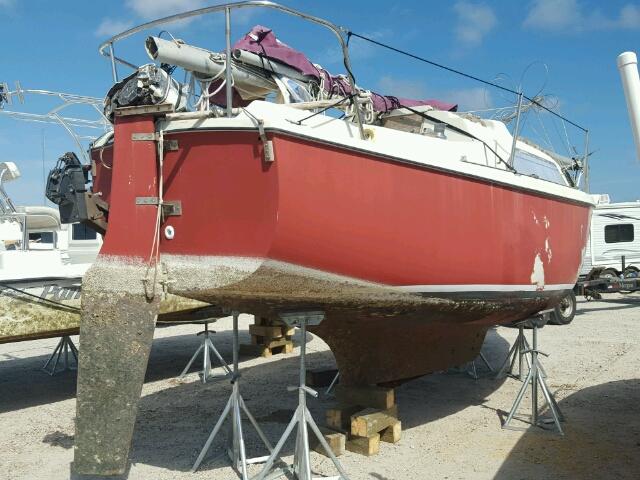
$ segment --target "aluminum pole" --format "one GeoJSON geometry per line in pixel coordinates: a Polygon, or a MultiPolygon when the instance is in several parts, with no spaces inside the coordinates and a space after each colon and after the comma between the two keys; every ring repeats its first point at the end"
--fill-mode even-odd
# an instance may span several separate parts
{"type": "Polygon", "coordinates": [[[586,130],[585,137],[585,148],[583,165],[585,184],[585,191],[590,194],[589,175],[589,130],[586,130]]]}
{"type": "Polygon", "coordinates": [[[617,65],[620,73],[628,111],[630,124],[635,143],[638,160],[640,160],[640,77],[638,71],[638,61],[635,52],[624,52],[617,57],[617,65]]]}
{"type": "Polygon", "coordinates": [[[226,55],[226,70],[225,74],[226,82],[226,111],[227,117],[232,118],[232,71],[231,40],[230,9],[228,6],[225,10],[225,27],[226,49],[225,51],[226,55]]]}
{"type": "Polygon", "coordinates": [[[515,156],[516,146],[517,140],[519,133],[522,103],[523,99],[523,95],[521,91],[518,95],[517,112],[516,117],[516,121],[513,134],[513,139],[511,151],[509,159],[509,165],[513,167],[515,156]]]}
{"type": "Polygon", "coordinates": [[[114,52],[113,43],[109,43],[109,54],[111,63],[113,80],[114,80],[114,84],[118,82],[118,78],[117,69],[115,61],[115,56],[114,52]]]}

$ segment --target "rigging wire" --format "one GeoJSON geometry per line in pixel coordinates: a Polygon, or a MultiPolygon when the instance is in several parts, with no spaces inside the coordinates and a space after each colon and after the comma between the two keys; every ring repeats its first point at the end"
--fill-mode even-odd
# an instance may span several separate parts
{"type": "MultiPolygon", "coordinates": [[[[356,33],[351,31],[347,31],[347,38],[353,36],[398,53],[430,65],[481,83],[515,95],[520,95],[521,93],[493,82],[488,81],[475,76],[430,60],[425,58],[383,43],[373,39],[356,33]]],[[[546,111],[570,124],[586,133],[587,129],[575,123],[563,116],[545,106],[535,99],[522,94],[523,98],[538,106],[546,111]]]]}

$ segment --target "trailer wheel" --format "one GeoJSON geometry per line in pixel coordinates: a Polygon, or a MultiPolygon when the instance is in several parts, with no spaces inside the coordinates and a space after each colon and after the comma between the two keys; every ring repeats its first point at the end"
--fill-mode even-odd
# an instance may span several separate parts
{"type": "Polygon", "coordinates": [[[572,291],[563,298],[550,317],[549,323],[556,325],[566,325],[572,322],[576,313],[577,303],[575,293],[572,291]]]}
{"type": "Polygon", "coordinates": [[[619,274],[618,273],[615,269],[612,268],[608,268],[604,270],[599,274],[599,278],[619,278],[619,274]]]}

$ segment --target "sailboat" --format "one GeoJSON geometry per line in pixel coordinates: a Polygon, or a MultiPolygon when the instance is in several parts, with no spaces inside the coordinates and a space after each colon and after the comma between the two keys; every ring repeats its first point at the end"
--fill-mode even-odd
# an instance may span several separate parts
{"type": "MultiPolygon", "coordinates": [[[[375,93],[355,84],[343,29],[323,20],[270,2],[250,1],[215,6],[171,16],[130,29],[103,43],[100,51],[111,59],[115,83],[105,98],[105,112],[115,130],[92,143],[90,195],[61,191],[64,201],[101,219],[93,225],[107,233],[99,257],[84,278],[82,323],[83,345],[80,362],[75,467],[77,472],[103,475],[124,470],[161,291],[264,317],[276,318],[285,311],[322,310],[326,319],[312,330],[329,343],[345,384],[395,383],[466,362],[478,354],[486,332],[492,325],[512,323],[557,305],[575,284],[589,226],[592,198],[577,187],[579,180],[568,171],[577,162],[552,153],[508,130],[504,122],[458,113],[455,105],[431,99],[413,100],[375,93]],[[334,33],[344,54],[345,75],[333,75],[278,38],[273,30],[257,25],[232,46],[230,38],[230,12],[251,6],[273,9],[319,24],[334,33]],[[222,54],[173,37],[148,36],[143,47],[154,62],[138,67],[114,54],[115,43],[141,31],[212,12],[226,13],[226,49],[222,54]],[[183,84],[173,72],[179,66],[193,79],[183,84]],[[120,80],[118,66],[133,66],[134,72],[120,80]],[[110,368],[94,370],[108,359],[110,368]]],[[[81,219],[91,225],[91,215],[81,219]]]]}

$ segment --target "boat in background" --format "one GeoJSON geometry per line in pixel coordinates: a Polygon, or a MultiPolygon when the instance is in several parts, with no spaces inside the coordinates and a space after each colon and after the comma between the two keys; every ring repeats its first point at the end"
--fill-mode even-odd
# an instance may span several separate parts
{"type": "Polygon", "coordinates": [[[97,256],[101,243],[101,237],[94,231],[81,224],[61,225],[58,209],[45,206],[14,206],[4,187],[5,182],[17,180],[21,174],[14,162],[1,162],[0,167],[0,343],[73,334],[78,332],[80,313],[80,290],[82,277],[97,256]]]}
{"type": "MultiPolygon", "coordinates": [[[[77,334],[79,329],[82,277],[97,256],[103,238],[93,229],[79,223],[65,224],[60,221],[59,209],[43,205],[16,206],[5,189],[5,183],[19,180],[20,170],[14,162],[2,162],[0,166],[0,343],[77,334]]],[[[70,136],[81,154],[86,155],[86,142],[113,128],[102,113],[102,101],[97,98],[37,89],[25,89],[17,81],[14,90],[5,83],[0,84],[0,116],[33,123],[61,125],[70,136]],[[32,113],[16,107],[23,105],[27,97],[52,100],[54,104],[44,113],[32,113]],[[89,110],[89,115],[80,115],[78,107],[89,110]]]]}
{"type": "MultiPolygon", "coordinates": [[[[162,291],[265,317],[276,318],[285,311],[324,310],[325,320],[313,330],[331,346],[345,384],[395,383],[474,359],[490,326],[515,322],[557,305],[575,284],[588,229],[593,199],[579,188],[581,162],[555,155],[519,137],[518,125],[524,97],[520,93],[513,135],[503,122],[456,112],[456,106],[433,100],[412,100],[374,93],[355,84],[344,36],[347,31],[328,22],[267,1],[250,1],[209,7],[157,20],[116,35],[100,47],[111,58],[115,84],[107,95],[105,115],[114,122],[114,132],[95,141],[90,152],[93,182],[87,196],[80,189],[54,192],[52,197],[80,212],[100,211],[106,235],[100,255],[83,280],[82,345],[79,370],[74,472],[83,475],[116,475],[125,471],[134,421],[162,291]],[[328,28],[340,42],[347,75],[333,75],[278,39],[272,30],[258,25],[232,47],[229,24],[232,10],[251,7],[276,9],[328,28]],[[157,64],[143,65],[120,81],[117,76],[117,64],[132,65],[113,55],[113,44],[140,31],[212,12],[226,13],[226,51],[220,54],[173,38],[147,37],[145,50],[157,64]],[[175,67],[183,68],[200,90],[178,82],[175,67]]],[[[76,176],[80,167],[62,167],[56,174],[76,176]]],[[[66,218],[91,223],[91,217],[66,218]]]]}
{"type": "MultiPolygon", "coordinates": [[[[79,333],[82,278],[97,256],[102,244],[102,237],[97,230],[79,222],[60,222],[60,210],[65,217],[72,213],[62,205],[55,208],[42,205],[19,206],[14,203],[5,189],[5,183],[20,179],[20,171],[14,162],[1,162],[0,167],[0,343],[73,335],[79,333]]],[[[87,143],[112,130],[111,124],[102,113],[103,101],[97,98],[37,89],[25,89],[18,82],[12,91],[6,83],[0,83],[0,116],[27,122],[53,124],[62,126],[78,148],[79,155],[88,163],[87,143]],[[45,114],[5,108],[24,104],[27,96],[52,98],[56,103],[45,114]],[[85,108],[81,116],[78,107],[85,108]]],[[[168,295],[163,301],[159,311],[159,322],[166,323],[211,319],[221,316],[221,310],[203,302],[168,295]]],[[[88,169],[80,167],[80,183],[88,178],[88,169]]],[[[81,162],[75,154],[68,154],[74,165],[81,166],[81,162]]],[[[93,216],[92,223],[100,222],[100,217],[93,216]]],[[[56,182],[56,177],[49,177],[48,183],[56,182]]],[[[68,183],[60,188],[69,188],[68,183]]]]}

